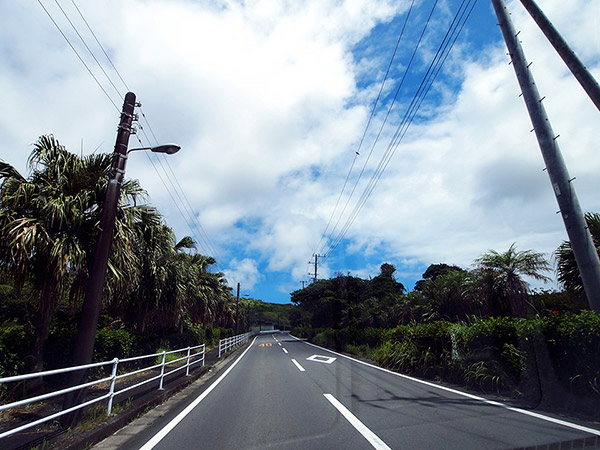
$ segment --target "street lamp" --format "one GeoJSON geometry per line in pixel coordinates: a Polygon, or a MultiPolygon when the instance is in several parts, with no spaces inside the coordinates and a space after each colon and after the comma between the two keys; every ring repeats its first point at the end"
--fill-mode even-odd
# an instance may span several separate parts
{"type": "MultiPolygon", "coordinates": [[[[173,154],[180,150],[180,146],[173,144],[136,148],[128,150],[128,144],[134,113],[136,95],[130,91],[125,97],[119,126],[108,184],[105,196],[100,225],[100,229],[91,266],[78,327],[77,337],[73,354],[72,366],[85,365],[91,363],[99,315],[101,308],[101,301],[108,261],[112,245],[113,233],[121,185],[124,178],[127,156],[131,151],[148,150],[158,153],[173,154]]],[[[82,402],[85,389],[81,389],[65,395],[63,409],[69,408],[82,402]]],[[[79,370],[70,372],[68,385],[73,386],[85,383],[87,379],[88,370],[79,370]]],[[[76,418],[76,414],[68,414],[63,421],[63,426],[70,426],[76,418]]]]}
{"type": "Polygon", "coordinates": [[[127,154],[128,154],[134,151],[149,150],[155,153],[162,153],[170,155],[178,152],[181,148],[179,145],[170,143],[172,144],[166,144],[162,145],[145,147],[135,148],[127,150],[127,154]]]}

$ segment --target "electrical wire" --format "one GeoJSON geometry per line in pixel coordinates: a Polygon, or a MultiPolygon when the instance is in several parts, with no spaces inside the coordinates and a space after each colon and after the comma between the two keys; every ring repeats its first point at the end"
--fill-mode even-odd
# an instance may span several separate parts
{"type": "Polygon", "coordinates": [[[63,14],[79,38],[94,60],[109,82],[112,86],[119,97],[123,97],[123,94],[120,92],[106,72],[86,42],[60,4],[58,0],[54,0],[56,4],[63,14]]]}
{"type": "MultiPolygon", "coordinates": [[[[410,6],[404,21],[403,26],[396,43],[393,53],[391,57],[383,80],[369,117],[353,159],[352,163],[348,172],[337,200],[320,240],[312,254],[318,254],[318,250],[326,236],[333,217],[334,217],[354,167],[356,161],[358,157],[368,130],[378,105],[382,93],[387,80],[400,43],[404,34],[407,24],[415,2],[415,0],[413,0],[410,6]]],[[[334,231],[339,222],[339,218],[334,227],[334,231]]],[[[339,217],[343,216],[343,210],[339,217]]],[[[347,203],[344,209],[345,210],[347,203]]]]}
{"type": "Polygon", "coordinates": [[[112,60],[102,45],[94,32],[86,19],[76,3],[75,0],[71,0],[75,8],[86,25],[91,34],[94,38],[97,44],[100,48],[108,61],[119,78],[127,91],[131,91],[130,90],[120,73],[112,61],[112,60]]]}
{"type": "MultiPolygon", "coordinates": [[[[412,53],[410,60],[405,69],[392,101],[389,106],[383,121],[375,138],[367,158],[364,163],[351,191],[341,212],[331,234],[333,235],[349,204],[352,198],[360,180],[366,169],[368,163],[378,142],[381,135],[405,81],[419,48],[437,5],[438,1],[436,0],[433,5],[416,45],[412,53]]],[[[331,252],[324,252],[322,248],[321,253],[327,254],[331,252]]]]}
{"type": "Polygon", "coordinates": [[[118,112],[120,113],[122,111],[120,109],[93,73],[89,67],[75,48],[61,28],[50,13],[43,4],[41,0],[37,0],[39,4],[48,16],[73,51],[92,77],[96,83],[118,112]]]}
{"type": "MultiPolygon", "coordinates": [[[[155,153],[154,158],[162,170],[162,174],[150,155],[146,153],[154,169],[177,209],[188,226],[197,244],[201,246],[204,253],[214,255],[218,260],[220,258],[214,246],[211,242],[206,232],[199,222],[193,211],[188,198],[184,191],[167,159],[163,156],[167,168],[155,153]],[[200,238],[195,233],[190,224],[194,225],[200,232],[200,238]],[[165,183],[165,178],[170,182],[171,188],[165,183]]],[[[121,111],[87,64],[42,2],[38,0],[38,2],[92,77],[119,113],[121,111]]],[[[123,96],[78,29],[58,0],[54,1],[83,44],[118,95],[123,96]]],[[[79,7],[74,0],[70,0],[74,7],[105,56],[125,88],[129,91],[127,84],[103,46],[79,7]]],[[[139,109],[157,145],[158,141],[148,119],[140,106],[139,109]]],[[[140,123],[139,128],[151,147],[150,140],[140,123]]],[[[140,137],[136,136],[141,145],[144,146],[140,137]]]]}
{"type": "Polygon", "coordinates": [[[430,65],[402,120],[388,146],[369,182],[352,212],[346,221],[343,227],[325,253],[326,256],[330,255],[338,246],[357,217],[374,189],[415,117],[454,45],[462,31],[477,1],[470,1],[463,0],[430,65]]]}

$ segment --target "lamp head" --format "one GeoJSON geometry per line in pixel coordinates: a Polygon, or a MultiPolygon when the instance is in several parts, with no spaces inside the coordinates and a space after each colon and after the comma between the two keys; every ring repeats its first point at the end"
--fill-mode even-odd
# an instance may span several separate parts
{"type": "Polygon", "coordinates": [[[161,145],[154,147],[153,146],[150,150],[153,152],[158,153],[164,153],[170,155],[178,152],[181,148],[179,145],[175,144],[163,144],[165,145],[161,145]]]}

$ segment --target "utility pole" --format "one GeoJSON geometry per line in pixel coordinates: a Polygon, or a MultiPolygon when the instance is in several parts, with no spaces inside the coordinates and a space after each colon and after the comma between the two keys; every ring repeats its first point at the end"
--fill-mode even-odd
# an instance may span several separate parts
{"type": "Polygon", "coordinates": [[[599,111],[600,109],[600,87],[595,79],[553,25],[543,12],[533,0],[521,0],[521,2],[565,63],[574,76],[579,82],[599,111]]]}
{"type": "MultiPolygon", "coordinates": [[[[315,283],[317,282],[318,272],[318,258],[323,258],[326,256],[324,255],[313,254],[314,260],[314,266],[313,283],[315,283]]],[[[313,263],[313,261],[309,261],[309,263],[313,263]]]]}
{"type": "MultiPolygon", "coordinates": [[[[105,196],[100,225],[100,231],[93,258],[78,326],[78,330],[72,362],[73,366],[91,364],[99,315],[101,308],[101,301],[108,261],[111,250],[117,205],[120,195],[120,190],[124,175],[127,156],[128,143],[133,119],[136,97],[134,93],[128,92],[125,97],[116,139],[111,171],[105,196]]],[[[63,409],[67,409],[81,402],[85,392],[85,388],[65,395],[63,409]]],[[[68,386],[83,384],[87,380],[88,370],[71,371],[68,380],[68,386]]],[[[77,419],[78,413],[64,415],[63,426],[69,426],[77,419]]]]}
{"type": "Polygon", "coordinates": [[[239,309],[240,289],[240,284],[238,281],[237,286],[237,293],[236,312],[236,335],[240,334],[239,333],[239,309]]]}
{"type": "Polygon", "coordinates": [[[573,186],[557,142],[557,136],[554,134],[538,91],[508,13],[504,0],[491,0],[493,4],[513,65],[536,135],[546,167],[560,210],[579,270],[586,295],[591,309],[600,312],[600,261],[582,212],[573,186]]]}

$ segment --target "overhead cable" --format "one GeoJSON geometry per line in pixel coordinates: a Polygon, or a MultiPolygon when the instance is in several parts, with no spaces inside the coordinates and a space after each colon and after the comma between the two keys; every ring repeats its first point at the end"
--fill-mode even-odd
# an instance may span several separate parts
{"type": "Polygon", "coordinates": [[[364,205],[370,196],[415,117],[454,45],[459,36],[475,5],[478,0],[464,0],[458,10],[423,79],[392,138],[386,150],[368,184],[344,225],[325,254],[330,255],[343,239],[347,232],[358,216],[364,205]]]}
{"type": "MultiPolygon", "coordinates": [[[[352,163],[348,172],[337,200],[320,240],[315,249],[314,254],[317,254],[322,242],[326,237],[332,220],[335,215],[341,199],[346,187],[361,149],[368,130],[378,105],[383,90],[389,74],[408,21],[415,1],[413,0],[408,11],[392,55],[389,62],[385,75],[380,87],[378,94],[371,110],[369,118],[365,127],[357,149],[355,152],[352,163]]],[[[339,217],[333,229],[335,230],[339,221],[339,217]]],[[[343,210],[339,216],[343,216],[343,210]]],[[[347,203],[344,209],[345,210],[347,203]]]]}

